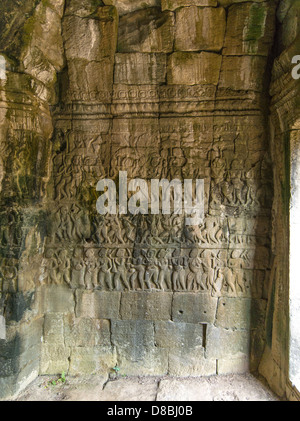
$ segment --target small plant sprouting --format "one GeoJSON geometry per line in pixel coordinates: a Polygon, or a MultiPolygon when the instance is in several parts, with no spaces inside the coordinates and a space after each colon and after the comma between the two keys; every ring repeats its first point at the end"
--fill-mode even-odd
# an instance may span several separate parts
{"type": "Polygon", "coordinates": [[[56,380],[49,381],[48,385],[55,386],[61,383],[64,384],[66,381],[66,375],[64,371],[63,371],[60,377],[56,380]]]}
{"type": "Polygon", "coordinates": [[[121,368],[116,365],[113,369],[115,373],[115,374],[119,374],[120,369],[121,368]]]}

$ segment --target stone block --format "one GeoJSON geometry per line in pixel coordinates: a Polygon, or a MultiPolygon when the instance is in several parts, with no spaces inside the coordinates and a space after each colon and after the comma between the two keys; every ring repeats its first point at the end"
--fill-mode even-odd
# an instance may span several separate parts
{"type": "Polygon", "coordinates": [[[218,375],[227,374],[241,374],[249,372],[250,365],[249,362],[249,357],[246,355],[240,354],[242,355],[236,356],[230,356],[230,358],[224,358],[220,359],[217,361],[217,365],[218,375]]]}
{"type": "Polygon", "coordinates": [[[171,320],[171,312],[172,298],[173,294],[170,292],[123,292],[121,298],[121,305],[120,312],[122,320],[171,320]]]}
{"type": "Polygon", "coordinates": [[[75,307],[75,303],[74,294],[72,290],[67,287],[55,285],[50,287],[44,287],[40,288],[37,294],[37,300],[39,300],[41,304],[41,312],[46,313],[70,313],[74,312],[75,307]]]}
{"type": "Polygon", "coordinates": [[[102,347],[86,347],[78,347],[72,348],[70,359],[70,365],[68,374],[72,376],[98,374],[103,375],[108,373],[117,363],[116,353],[115,355],[112,348],[104,350],[102,347]]]}
{"type": "Polygon", "coordinates": [[[225,328],[226,329],[254,329],[264,323],[266,305],[266,301],[261,299],[241,298],[234,298],[229,297],[225,298],[220,298],[218,305],[216,320],[216,326],[225,328]]]}
{"type": "Polygon", "coordinates": [[[160,348],[184,348],[185,350],[198,349],[202,348],[203,344],[203,325],[200,324],[184,323],[168,321],[161,321],[159,322],[155,322],[155,344],[160,348]]]}
{"type": "Polygon", "coordinates": [[[168,60],[167,77],[167,82],[169,85],[178,84],[186,85],[207,84],[217,85],[218,84],[222,58],[220,54],[204,52],[199,53],[183,52],[175,52],[169,56],[168,60]]]}
{"type": "Polygon", "coordinates": [[[65,347],[60,345],[50,344],[42,344],[41,349],[40,375],[56,375],[61,374],[64,370],[64,372],[68,372],[69,366],[69,359],[71,354],[71,350],[69,347],[65,347]]]}
{"type": "Polygon", "coordinates": [[[161,12],[160,9],[154,8],[149,8],[126,15],[120,18],[118,33],[118,52],[127,53],[135,52],[146,53],[167,53],[173,51],[174,35],[174,15],[170,12],[161,12]]]}
{"type": "Polygon", "coordinates": [[[72,315],[67,315],[64,319],[64,338],[66,346],[77,347],[85,347],[100,346],[104,348],[108,348],[111,346],[110,339],[110,324],[109,320],[99,320],[87,318],[81,318],[77,319],[72,315]]]}
{"type": "Polygon", "coordinates": [[[130,321],[122,321],[118,320],[111,322],[111,342],[116,348],[119,356],[123,356],[132,361],[140,361],[144,359],[145,354],[154,348],[154,327],[152,322],[144,320],[130,321]]]}
{"type": "Polygon", "coordinates": [[[268,56],[273,43],[275,27],[275,13],[276,5],[270,2],[258,3],[252,3],[247,3],[237,4],[230,7],[228,12],[226,37],[223,52],[224,55],[259,55],[268,56]]]}
{"type": "Polygon", "coordinates": [[[45,315],[44,327],[43,332],[43,340],[45,343],[52,344],[59,344],[63,345],[64,343],[64,319],[63,314],[55,313],[53,314],[49,313],[45,315]]]}
{"type": "Polygon", "coordinates": [[[104,7],[98,9],[98,15],[99,19],[95,18],[83,18],[76,16],[66,16],[63,21],[63,35],[67,60],[78,59],[89,61],[102,61],[104,58],[109,57],[113,59],[113,55],[116,49],[117,35],[118,28],[117,23],[117,17],[115,9],[110,7],[104,7]]]}
{"type": "Polygon", "coordinates": [[[172,319],[174,322],[197,323],[214,323],[215,318],[216,314],[217,304],[217,298],[212,296],[207,293],[181,293],[179,292],[174,294],[172,309],[172,319]]]}
{"type": "MultiPolygon", "coordinates": [[[[241,3],[249,2],[249,0],[219,0],[218,2],[220,6],[225,7],[230,6],[234,4],[241,3]]],[[[252,0],[253,3],[261,3],[267,1],[265,0],[252,0]]]]}
{"type": "Polygon", "coordinates": [[[162,10],[175,10],[178,8],[185,6],[208,6],[215,7],[219,4],[217,0],[161,0],[161,6],[162,10]]]}
{"type": "Polygon", "coordinates": [[[110,102],[110,97],[113,81],[113,61],[109,58],[105,58],[99,62],[92,61],[91,63],[80,59],[73,59],[68,65],[68,87],[67,96],[68,100],[97,100],[105,103],[110,102]]]}
{"type": "Polygon", "coordinates": [[[121,16],[128,13],[134,12],[134,11],[146,8],[155,7],[159,7],[160,5],[160,0],[103,0],[103,3],[107,5],[112,5],[116,7],[120,16],[121,16]]]}
{"type": "Polygon", "coordinates": [[[233,330],[218,328],[212,325],[207,325],[206,339],[205,356],[209,359],[219,359],[233,356],[240,353],[249,356],[250,350],[250,338],[249,331],[233,330]]]}
{"type": "Polygon", "coordinates": [[[68,16],[73,15],[84,18],[96,13],[97,10],[100,2],[96,1],[86,0],[65,0],[65,11],[64,16],[68,16]]]}
{"type": "Polygon", "coordinates": [[[158,393],[157,391],[156,401],[160,401],[164,402],[169,401],[183,402],[194,401],[213,401],[213,395],[211,385],[208,378],[203,377],[195,379],[187,378],[166,378],[161,380],[159,384],[158,393]]]}
{"type": "Polygon", "coordinates": [[[254,56],[223,56],[221,70],[219,87],[224,88],[229,88],[237,91],[241,90],[262,92],[266,87],[264,84],[267,61],[266,57],[254,56]]]}
{"type": "Polygon", "coordinates": [[[109,292],[103,291],[89,291],[77,290],[76,295],[76,317],[89,317],[95,319],[119,319],[119,312],[121,293],[114,291],[109,292]]]}
{"type": "Polygon", "coordinates": [[[114,82],[121,84],[133,84],[137,85],[144,84],[155,84],[164,83],[166,78],[166,54],[129,53],[118,53],[115,57],[115,65],[114,82]]]}
{"type": "Polygon", "coordinates": [[[169,370],[168,374],[171,376],[180,376],[184,377],[189,376],[208,376],[216,374],[216,360],[205,359],[203,354],[203,350],[195,352],[195,350],[187,351],[182,347],[179,352],[174,350],[170,350],[169,355],[169,370]]]}
{"type": "Polygon", "coordinates": [[[120,373],[130,376],[163,376],[168,374],[168,350],[162,349],[153,348],[148,350],[143,355],[142,359],[138,360],[132,359],[130,356],[118,353],[118,366],[121,368],[120,373]]]}
{"type": "Polygon", "coordinates": [[[200,8],[192,5],[191,7],[183,8],[176,12],[175,50],[180,51],[198,51],[202,50],[213,51],[219,51],[223,48],[226,25],[226,16],[225,9],[221,8],[200,8]]]}

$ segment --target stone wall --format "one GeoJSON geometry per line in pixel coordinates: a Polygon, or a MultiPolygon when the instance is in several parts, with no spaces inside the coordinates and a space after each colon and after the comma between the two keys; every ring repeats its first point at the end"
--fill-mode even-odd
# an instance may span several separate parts
{"type": "Polygon", "coordinates": [[[271,246],[273,187],[272,160],[277,163],[277,157],[269,152],[268,93],[275,29],[277,1],[254,2],[202,0],[102,1],[48,1],[26,2],[28,17],[17,15],[18,2],[4,3],[5,11],[14,6],[18,30],[12,38],[11,22],[7,19],[1,48],[9,71],[1,86],[3,116],[1,121],[3,226],[2,231],[2,298],[9,340],[0,342],[7,371],[0,373],[6,395],[14,393],[18,376],[28,379],[37,374],[56,374],[64,371],[69,374],[108,373],[117,365],[124,375],[209,375],[257,370],[265,345],[265,314],[268,305],[267,332],[273,302],[269,292],[273,284],[272,255],[278,244],[271,246]],[[127,171],[128,179],[141,178],[149,184],[151,179],[204,179],[205,216],[202,225],[186,226],[184,215],[99,215],[96,210],[97,181],[110,177],[118,186],[119,171],[127,171]],[[23,302],[26,310],[17,320],[8,318],[10,296],[19,310],[23,302]],[[37,359],[22,369],[23,348],[28,350],[27,338],[37,359]],[[12,359],[9,347],[21,350],[12,359]]]}
{"type": "MultiPolygon", "coordinates": [[[[292,59],[299,54],[300,32],[299,22],[300,2],[287,0],[281,2],[277,12],[277,16],[279,21],[276,52],[276,56],[273,67],[270,91],[271,98],[270,117],[270,139],[274,172],[274,193],[272,231],[272,249],[273,259],[270,282],[269,295],[266,323],[266,346],[259,369],[274,390],[281,396],[287,395],[289,399],[299,399],[289,379],[293,376],[293,367],[289,363],[289,359],[299,361],[299,340],[298,336],[299,322],[299,298],[296,294],[295,286],[290,285],[289,266],[289,231],[295,234],[298,225],[295,219],[290,223],[290,219],[296,206],[299,164],[300,106],[299,99],[300,87],[299,80],[294,79],[292,75],[293,64],[292,59]]],[[[297,256],[297,251],[293,251],[297,256]]]]}

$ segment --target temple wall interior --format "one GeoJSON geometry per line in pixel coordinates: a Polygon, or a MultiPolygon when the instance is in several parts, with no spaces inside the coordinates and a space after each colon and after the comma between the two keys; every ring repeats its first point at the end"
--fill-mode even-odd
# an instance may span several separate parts
{"type": "Polygon", "coordinates": [[[98,373],[110,373],[116,365],[123,375],[209,376],[233,373],[260,372],[280,396],[295,396],[288,380],[289,318],[289,204],[291,179],[300,179],[297,170],[290,176],[290,166],[299,145],[299,82],[292,77],[291,59],[299,53],[299,1],[133,0],[22,0],[3,0],[0,7],[0,68],[0,126],[0,314],[7,324],[0,337],[0,398],[12,397],[39,375],[66,373],[71,376],[98,373]],[[204,219],[199,225],[187,225],[184,214],[147,213],[100,215],[97,211],[97,183],[102,179],[113,180],[118,189],[121,171],[126,171],[128,180],[143,179],[151,191],[151,180],[204,180],[204,219]]]}

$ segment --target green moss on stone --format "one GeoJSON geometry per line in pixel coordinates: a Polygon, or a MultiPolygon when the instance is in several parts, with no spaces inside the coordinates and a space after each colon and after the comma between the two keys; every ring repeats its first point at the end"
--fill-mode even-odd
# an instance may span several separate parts
{"type": "Polygon", "coordinates": [[[265,6],[263,5],[257,4],[253,4],[250,9],[249,23],[245,37],[245,41],[257,41],[264,35],[265,29],[265,22],[267,11],[265,6]]]}

